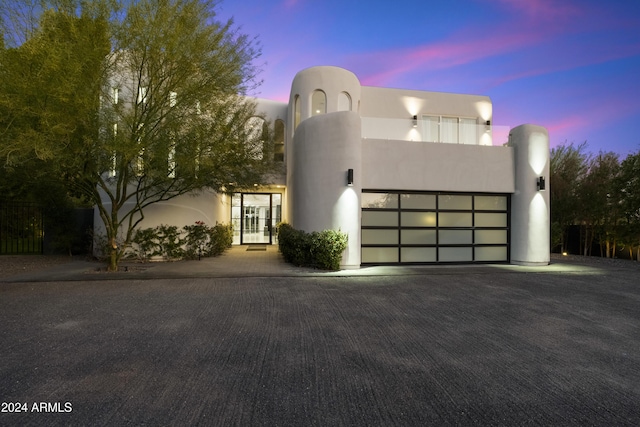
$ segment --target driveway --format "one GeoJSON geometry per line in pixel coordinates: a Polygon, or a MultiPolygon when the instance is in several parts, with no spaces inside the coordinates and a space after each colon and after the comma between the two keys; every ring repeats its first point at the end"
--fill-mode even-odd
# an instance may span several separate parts
{"type": "Polygon", "coordinates": [[[0,425],[278,425],[283,426],[332,425],[640,425],[640,271],[634,263],[583,265],[559,262],[547,268],[531,269],[506,266],[413,269],[409,274],[351,275],[327,274],[273,277],[208,277],[101,280],[98,274],[87,280],[0,283],[0,425]]]}

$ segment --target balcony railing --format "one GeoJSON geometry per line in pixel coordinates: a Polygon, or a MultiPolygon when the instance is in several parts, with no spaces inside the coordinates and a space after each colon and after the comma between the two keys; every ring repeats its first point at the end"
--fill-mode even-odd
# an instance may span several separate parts
{"type": "Polygon", "coordinates": [[[433,143],[447,143],[473,145],[502,146],[508,141],[510,126],[495,126],[495,125],[459,123],[455,126],[429,123],[420,119],[414,120],[410,118],[402,119],[367,117],[362,117],[362,138],[367,139],[406,141],[421,141],[433,143]]]}

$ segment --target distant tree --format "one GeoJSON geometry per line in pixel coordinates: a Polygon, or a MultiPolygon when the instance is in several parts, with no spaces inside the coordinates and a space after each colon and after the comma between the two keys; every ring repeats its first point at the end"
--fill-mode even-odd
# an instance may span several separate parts
{"type": "Polygon", "coordinates": [[[215,0],[143,0],[125,3],[106,0],[90,2],[70,0],[49,2],[39,19],[37,29],[20,45],[3,51],[1,71],[7,82],[1,86],[6,101],[1,107],[8,115],[2,123],[0,153],[6,167],[19,167],[34,159],[46,162],[72,191],[96,206],[106,230],[109,269],[114,270],[131,242],[134,230],[144,217],[144,209],[151,204],[205,189],[227,192],[265,182],[273,170],[271,145],[262,133],[247,125],[255,114],[255,103],[245,96],[257,85],[257,69],[251,64],[260,54],[255,41],[237,32],[232,22],[216,22],[215,0]]]}
{"type": "Polygon", "coordinates": [[[640,150],[638,152],[629,156],[621,162],[619,174],[616,181],[616,190],[619,194],[620,208],[620,243],[624,245],[629,251],[629,256],[633,259],[634,248],[636,251],[636,259],[640,262],[640,150]]]}
{"type": "Polygon", "coordinates": [[[567,251],[568,239],[568,230],[570,226],[576,224],[580,211],[579,186],[587,170],[587,154],[585,154],[586,142],[576,146],[572,144],[557,146],[551,150],[550,169],[551,192],[550,196],[552,229],[555,233],[551,241],[559,242],[561,252],[567,251]]]}
{"type": "Polygon", "coordinates": [[[591,255],[591,248],[595,239],[599,243],[601,256],[615,257],[616,242],[619,232],[618,228],[620,215],[620,201],[615,186],[620,166],[617,154],[610,152],[605,153],[601,152],[589,159],[587,170],[579,186],[580,213],[579,218],[584,230],[583,243],[583,255],[591,255]]]}

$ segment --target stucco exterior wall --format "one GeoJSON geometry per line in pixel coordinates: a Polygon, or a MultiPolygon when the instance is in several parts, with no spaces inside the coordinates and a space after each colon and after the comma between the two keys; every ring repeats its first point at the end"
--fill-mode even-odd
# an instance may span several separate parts
{"type": "Polygon", "coordinates": [[[362,143],[363,189],[383,189],[429,191],[476,192],[501,193],[514,193],[514,164],[513,149],[509,147],[494,147],[431,143],[411,141],[396,141],[365,139],[362,143]]]}
{"type": "Polygon", "coordinates": [[[362,117],[392,118],[409,120],[413,115],[428,114],[467,117],[479,117],[482,121],[490,120],[492,116],[492,106],[491,99],[486,96],[410,90],[362,86],[362,102],[360,112],[362,117]]]}
{"type": "Polygon", "coordinates": [[[549,141],[547,130],[539,126],[528,124],[519,126],[511,130],[509,144],[514,147],[515,169],[515,191],[512,196],[511,215],[511,262],[515,264],[532,265],[547,265],[550,261],[550,192],[549,171],[550,164],[549,141]],[[537,182],[542,175],[546,181],[546,190],[538,191],[537,182]]]}
{"type": "Polygon", "coordinates": [[[293,212],[292,223],[293,227],[309,232],[329,229],[340,230],[348,234],[349,243],[341,264],[343,268],[356,267],[360,265],[360,197],[362,186],[360,119],[356,112],[338,112],[308,118],[299,125],[294,140],[295,147],[293,177],[295,185],[291,195],[293,200],[293,212]],[[347,186],[347,169],[354,169],[354,186],[347,186]]]}

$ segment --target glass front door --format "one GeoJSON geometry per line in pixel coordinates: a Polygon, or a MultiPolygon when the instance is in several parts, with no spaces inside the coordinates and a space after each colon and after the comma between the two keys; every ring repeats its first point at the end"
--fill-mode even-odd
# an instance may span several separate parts
{"type": "Polygon", "coordinates": [[[281,219],[281,194],[277,193],[235,193],[232,199],[232,221],[234,228],[234,244],[270,244],[274,243],[275,226],[281,219]]]}

